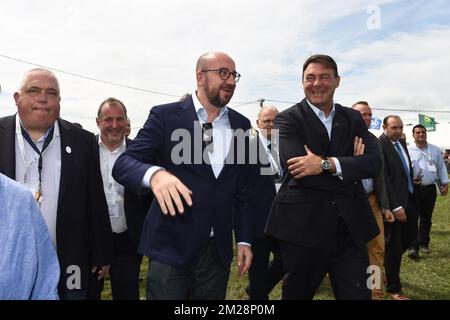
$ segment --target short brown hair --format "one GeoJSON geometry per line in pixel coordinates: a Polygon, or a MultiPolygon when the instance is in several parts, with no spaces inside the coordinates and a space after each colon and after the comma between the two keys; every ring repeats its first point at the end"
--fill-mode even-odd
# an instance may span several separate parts
{"type": "Polygon", "coordinates": [[[337,64],[331,56],[321,54],[317,54],[310,57],[305,61],[303,65],[303,69],[302,78],[304,77],[304,73],[306,69],[310,63],[317,63],[321,64],[327,68],[333,69],[335,78],[339,77],[337,64]]]}

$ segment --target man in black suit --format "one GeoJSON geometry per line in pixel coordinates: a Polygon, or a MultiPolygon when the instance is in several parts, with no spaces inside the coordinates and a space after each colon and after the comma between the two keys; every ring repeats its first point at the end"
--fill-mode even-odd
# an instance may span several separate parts
{"type": "Polygon", "coordinates": [[[108,273],[112,252],[111,229],[106,201],[103,193],[96,141],[93,134],[59,118],[60,108],[60,91],[58,81],[53,73],[45,69],[34,69],[25,73],[20,90],[13,95],[18,109],[17,114],[0,119],[0,141],[2,148],[0,155],[0,172],[22,183],[32,192],[40,206],[51,236],[53,244],[56,248],[61,269],[59,288],[60,299],[86,299],[88,276],[90,272],[99,272],[99,277],[103,277],[108,273]]]}
{"type": "Polygon", "coordinates": [[[265,106],[260,109],[256,123],[259,130],[256,136],[252,137],[250,141],[250,149],[257,157],[259,166],[256,175],[256,180],[252,181],[253,189],[253,195],[251,203],[254,215],[253,221],[253,226],[255,231],[252,245],[253,259],[252,264],[249,270],[249,285],[248,290],[249,298],[253,300],[267,300],[270,292],[273,288],[281,279],[283,275],[282,263],[279,249],[275,242],[263,233],[273,200],[281,184],[281,179],[283,171],[280,165],[277,136],[273,134],[274,130],[274,120],[279,111],[274,106],[265,106]],[[275,257],[270,262],[270,253],[272,252],[275,257]]]}
{"type": "Polygon", "coordinates": [[[307,59],[303,66],[303,83],[306,99],[279,114],[274,121],[279,129],[280,157],[290,173],[285,175],[279,192],[275,198],[266,228],[266,234],[278,239],[281,250],[285,275],[282,294],[282,299],[311,299],[327,273],[329,274],[335,297],[339,299],[370,299],[370,291],[367,286],[367,269],[369,265],[366,246],[379,232],[360,179],[375,177],[379,172],[381,164],[377,147],[370,137],[366,126],[358,112],[334,103],[333,96],[340,80],[336,63],[331,57],[324,55],[314,55],[307,59]],[[355,140],[358,148],[364,143],[364,155],[354,156],[355,140]]]}
{"type": "Polygon", "coordinates": [[[403,132],[403,124],[401,118],[395,115],[389,115],[383,121],[383,129],[384,133],[379,137],[383,151],[384,158],[386,183],[390,206],[395,218],[394,223],[385,223],[385,268],[387,284],[386,287],[387,291],[394,300],[409,300],[409,298],[402,293],[402,288],[400,278],[400,272],[402,255],[417,237],[417,215],[413,190],[414,183],[412,166],[405,140],[401,139],[403,132]]]}
{"type": "MultiPolygon", "coordinates": [[[[139,279],[142,256],[137,251],[138,244],[143,223],[152,197],[151,193],[142,196],[134,194],[115,181],[112,177],[112,169],[116,159],[124,152],[126,148],[132,141],[125,138],[127,127],[129,123],[125,105],[120,100],[111,97],[106,99],[100,104],[97,114],[96,122],[99,129],[98,144],[99,155],[104,191],[108,206],[111,225],[113,233],[113,258],[110,269],[110,277],[113,300],[139,300],[139,279]]],[[[104,279],[98,280],[95,275],[90,277],[90,281],[88,289],[89,299],[100,299],[104,283],[104,279]]]]}
{"type": "Polygon", "coordinates": [[[196,67],[197,91],[185,99],[169,104],[153,107],[145,124],[126,151],[117,160],[113,169],[113,177],[124,186],[138,192],[151,188],[155,196],[145,220],[138,251],[150,258],[147,289],[149,299],[224,299],[233,255],[232,243],[233,228],[237,245],[237,262],[240,275],[244,274],[250,266],[252,258],[251,244],[252,238],[249,179],[250,167],[244,162],[248,151],[248,140],[243,133],[251,128],[249,120],[237,112],[226,106],[232,97],[240,76],[231,57],[221,52],[207,52],[198,59],[196,67]]]}

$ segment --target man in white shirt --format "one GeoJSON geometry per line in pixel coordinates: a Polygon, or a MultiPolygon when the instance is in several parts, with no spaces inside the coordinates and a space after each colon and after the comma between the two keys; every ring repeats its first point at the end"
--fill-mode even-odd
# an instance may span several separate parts
{"type": "Polygon", "coordinates": [[[86,299],[88,277],[91,272],[99,271],[99,277],[104,277],[108,272],[112,247],[111,230],[105,198],[102,194],[102,184],[96,149],[96,141],[93,134],[75,125],[60,118],[60,88],[56,76],[48,70],[39,68],[26,72],[19,89],[13,96],[19,113],[0,119],[0,141],[2,148],[0,155],[0,172],[26,186],[34,196],[41,209],[51,236],[52,242],[56,249],[61,269],[59,287],[60,299],[86,299]]]}
{"type": "Polygon", "coordinates": [[[414,144],[408,146],[408,150],[410,154],[413,166],[414,176],[420,178],[420,184],[414,184],[414,193],[420,221],[417,242],[410,248],[410,252],[414,250],[417,254],[420,246],[421,251],[426,254],[429,254],[430,233],[432,222],[432,215],[434,208],[437,194],[436,189],[436,183],[442,195],[446,195],[448,191],[448,176],[444,161],[440,150],[437,146],[427,143],[427,133],[426,128],[419,124],[413,127],[413,131],[414,144]]]}
{"type": "MultiPolygon", "coordinates": [[[[97,114],[96,122],[100,132],[98,140],[100,167],[102,176],[104,193],[107,201],[109,214],[113,235],[113,259],[111,264],[110,273],[112,296],[114,300],[139,300],[139,276],[142,257],[137,251],[137,246],[144,218],[149,206],[144,204],[145,200],[141,197],[126,191],[124,187],[112,178],[112,169],[117,158],[125,151],[127,144],[132,143],[125,136],[129,122],[126,107],[120,100],[111,97],[106,99],[100,104],[97,114]]],[[[103,279],[99,280],[95,277],[91,277],[89,288],[89,299],[99,299],[103,288],[103,279]]],[[[147,205],[151,200],[151,195],[146,195],[147,205]]]]}

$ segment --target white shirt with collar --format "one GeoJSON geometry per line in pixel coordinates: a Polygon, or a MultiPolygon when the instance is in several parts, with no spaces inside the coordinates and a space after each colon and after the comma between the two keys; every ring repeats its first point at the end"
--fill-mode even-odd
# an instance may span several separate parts
{"type": "Polygon", "coordinates": [[[104,144],[101,139],[101,135],[99,135],[99,144],[100,166],[105,196],[107,201],[109,214],[112,230],[115,233],[121,233],[127,231],[127,226],[124,205],[124,187],[115,181],[112,176],[112,169],[117,159],[126,149],[126,141],[124,137],[122,144],[117,149],[110,151],[104,144]]]}
{"type": "MultiPolygon", "coordinates": [[[[44,151],[42,158],[42,173],[41,182],[42,194],[40,204],[40,208],[50,233],[53,246],[56,248],[56,230],[57,212],[60,182],[61,172],[61,142],[58,121],[55,121],[53,138],[48,146],[44,151]]],[[[16,173],[15,180],[26,186],[33,194],[38,190],[39,183],[38,164],[39,156],[21,134],[20,127],[20,119],[18,114],[16,114],[15,163],[15,171],[16,173]]],[[[42,150],[46,135],[50,133],[48,129],[46,133],[35,142],[39,150],[42,150]]]]}
{"type": "MultiPolygon", "coordinates": [[[[209,155],[212,169],[216,178],[218,178],[223,167],[232,141],[233,134],[229,120],[228,113],[228,109],[226,106],[220,109],[219,115],[212,121],[213,129],[212,128],[213,135],[213,151],[209,155]]],[[[206,111],[198,99],[198,98],[195,92],[192,96],[194,107],[200,123],[200,125],[207,122],[207,115],[206,111]]],[[[150,181],[154,173],[160,170],[164,170],[164,168],[155,165],[147,170],[142,180],[142,186],[145,187],[150,188],[150,181]]]]}
{"type": "Polygon", "coordinates": [[[261,141],[261,143],[265,150],[268,156],[271,167],[273,172],[277,173],[281,176],[282,175],[282,171],[278,164],[280,163],[278,146],[273,142],[269,140],[263,135],[261,133],[258,135],[261,141]],[[279,159],[274,159],[274,153],[268,150],[268,145],[271,144],[272,148],[275,148],[275,154],[278,158],[279,159]]]}
{"type": "Polygon", "coordinates": [[[442,184],[448,184],[448,175],[442,155],[440,149],[436,146],[432,144],[427,143],[422,149],[415,144],[409,145],[408,149],[413,166],[414,175],[416,176],[420,173],[422,175],[421,184],[423,186],[431,185],[438,181],[442,184]]]}
{"type": "MultiPolygon", "coordinates": [[[[331,140],[332,128],[333,119],[335,114],[335,106],[333,102],[333,107],[331,112],[328,117],[326,117],[324,112],[312,104],[307,100],[306,100],[308,104],[321,122],[322,122],[326,129],[328,134],[329,140],[331,140]]],[[[333,160],[335,164],[336,168],[336,173],[332,175],[342,178],[342,172],[339,160],[335,157],[331,157],[333,160]]]]}

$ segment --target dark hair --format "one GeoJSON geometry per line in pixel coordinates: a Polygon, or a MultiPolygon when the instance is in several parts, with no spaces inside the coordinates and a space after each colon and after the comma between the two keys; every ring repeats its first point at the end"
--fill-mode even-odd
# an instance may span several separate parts
{"type": "Polygon", "coordinates": [[[355,102],[352,106],[353,107],[359,104],[369,106],[368,102],[366,101],[357,101],[359,102],[355,102]]]}
{"type": "Polygon", "coordinates": [[[334,70],[334,75],[336,78],[339,77],[337,64],[336,63],[333,59],[333,58],[327,55],[319,54],[317,54],[310,57],[305,61],[303,65],[303,69],[302,78],[304,77],[304,73],[306,69],[310,63],[317,63],[321,64],[327,68],[330,68],[334,70]]]}
{"type": "Polygon", "coordinates": [[[103,105],[107,103],[121,106],[123,108],[124,114],[126,119],[128,119],[127,112],[127,110],[124,104],[119,100],[115,98],[111,97],[105,99],[100,105],[98,109],[97,116],[97,118],[100,118],[103,105]]]}
{"type": "Polygon", "coordinates": [[[383,120],[383,125],[386,126],[387,126],[387,123],[390,118],[394,118],[399,119],[401,120],[400,116],[396,115],[390,115],[386,116],[383,120]]]}
{"type": "Polygon", "coordinates": [[[427,131],[425,127],[423,125],[419,124],[415,125],[412,129],[412,133],[414,134],[416,128],[420,128],[425,130],[425,132],[427,131]]]}

